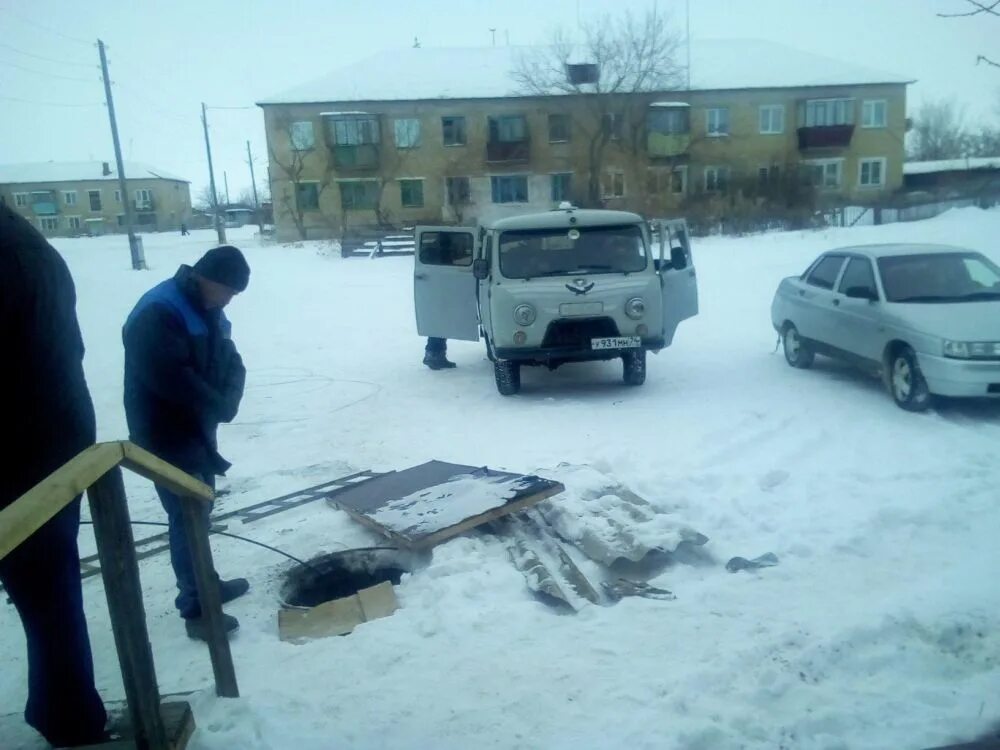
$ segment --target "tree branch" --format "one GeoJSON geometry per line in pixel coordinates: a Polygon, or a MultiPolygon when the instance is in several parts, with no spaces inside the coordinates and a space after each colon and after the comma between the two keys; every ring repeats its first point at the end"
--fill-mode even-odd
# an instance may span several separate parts
{"type": "Polygon", "coordinates": [[[984,62],[991,66],[995,67],[1000,68],[1000,63],[990,59],[983,55],[978,55],[976,62],[977,66],[980,62],[984,62]]]}
{"type": "Polygon", "coordinates": [[[939,17],[946,18],[969,17],[985,13],[991,15],[1000,16],[1000,11],[996,10],[1000,5],[1000,0],[995,0],[991,3],[987,4],[976,0],[967,0],[968,3],[974,6],[974,10],[962,13],[941,13],[935,14],[939,17]]]}

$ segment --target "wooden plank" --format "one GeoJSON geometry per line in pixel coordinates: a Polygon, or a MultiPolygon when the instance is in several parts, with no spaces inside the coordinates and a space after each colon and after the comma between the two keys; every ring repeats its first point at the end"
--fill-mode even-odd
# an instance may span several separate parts
{"type": "Polygon", "coordinates": [[[2,559],[60,511],[123,458],[119,443],[104,443],[89,447],[40,482],[0,512],[0,559],[2,559]]]}
{"type": "Polygon", "coordinates": [[[137,747],[152,750],[168,750],[166,735],[159,709],[160,702],[154,664],[146,624],[139,573],[121,469],[116,466],[95,482],[88,491],[91,512],[114,636],[119,659],[131,722],[134,729],[137,747]]]}
{"type": "Polygon", "coordinates": [[[121,443],[124,466],[157,484],[163,485],[176,494],[186,497],[191,497],[210,502],[214,501],[214,493],[209,486],[146,450],[127,441],[121,443]]]}
{"type": "Polygon", "coordinates": [[[195,503],[201,503],[201,499],[181,498],[185,531],[191,552],[202,615],[207,620],[208,632],[207,640],[218,696],[239,698],[238,686],[227,634],[224,627],[222,606],[217,575],[215,571],[208,535],[207,514],[195,503]]]}

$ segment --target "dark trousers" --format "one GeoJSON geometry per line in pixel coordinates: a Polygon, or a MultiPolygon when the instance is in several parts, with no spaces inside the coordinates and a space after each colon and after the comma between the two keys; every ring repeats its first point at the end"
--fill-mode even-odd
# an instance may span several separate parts
{"type": "Polygon", "coordinates": [[[92,654],[83,606],[77,538],[80,514],[80,498],[74,501],[0,562],[0,578],[22,621],[27,643],[29,692],[24,719],[52,744],[58,746],[98,742],[106,721],[105,709],[95,686],[92,654]]]}
{"type": "MultiPolygon", "coordinates": [[[[156,489],[162,504],[168,515],[170,555],[171,563],[174,572],[179,593],[175,599],[175,605],[181,617],[187,619],[201,617],[201,610],[189,541],[184,525],[182,503],[194,503],[202,517],[203,526],[207,533],[210,523],[211,504],[203,501],[189,498],[182,498],[163,486],[155,485],[156,489]]],[[[214,489],[214,476],[202,476],[197,477],[214,489]]]]}
{"type": "Polygon", "coordinates": [[[447,339],[443,338],[429,337],[425,347],[425,354],[439,354],[444,355],[447,350],[447,339]]]}

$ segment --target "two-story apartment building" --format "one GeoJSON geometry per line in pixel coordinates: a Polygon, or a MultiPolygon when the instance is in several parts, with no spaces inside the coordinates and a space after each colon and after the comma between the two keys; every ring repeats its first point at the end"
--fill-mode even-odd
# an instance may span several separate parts
{"type": "Polygon", "coordinates": [[[525,95],[512,74],[530,48],[410,49],[378,55],[296,89],[262,101],[270,160],[270,178],[279,238],[327,236],[348,227],[386,223],[470,223],[528,209],[549,209],[564,200],[663,215],[694,201],[768,189],[790,173],[809,182],[821,202],[874,203],[902,185],[907,78],[761,41],[712,41],[693,44],[690,89],[625,94],[596,108],[594,94],[525,95]],[[604,144],[597,160],[591,153],[595,139],[604,144]]]}
{"type": "Polygon", "coordinates": [[[47,236],[99,235],[126,231],[123,199],[130,202],[138,231],[156,231],[175,230],[191,216],[190,186],[188,181],[148,165],[135,162],[125,162],[126,196],[121,196],[115,163],[101,162],[46,162],[24,164],[0,165],[0,200],[27,218],[47,236]]]}

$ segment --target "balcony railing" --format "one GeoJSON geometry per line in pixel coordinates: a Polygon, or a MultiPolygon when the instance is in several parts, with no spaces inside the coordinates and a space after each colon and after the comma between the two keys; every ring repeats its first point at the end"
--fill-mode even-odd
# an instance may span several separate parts
{"type": "Polygon", "coordinates": [[[851,123],[841,125],[834,125],[799,127],[797,131],[799,150],[846,148],[850,146],[855,126],[851,123]]]}
{"type": "Polygon", "coordinates": [[[486,161],[495,163],[504,162],[508,163],[515,162],[525,162],[529,160],[530,156],[530,143],[528,139],[520,141],[491,141],[487,142],[486,153],[486,161]]]}
{"type": "Polygon", "coordinates": [[[57,203],[53,200],[40,200],[32,203],[32,211],[37,216],[51,216],[58,215],[59,212],[57,203]]]}
{"type": "Polygon", "coordinates": [[[147,199],[137,199],[133,201],[133,209],[137,212],[147,212],[155,210],[154,200],[151,197],[147,199]]]}
{"type": "Polygon", "coordinates": [[[334,162],[339,169],[348,170],[369,170],[379,168],[379,150],[377,144],[360,144],[358,145],[337,145],[333,146],[334,162]]]}
{"type": "Polygon", "coordinates": [[[683,133],[669,134],[653,132],[649,132],[647,138],[647,152],[650,157],[659,158],[670,158],[687,154],[691,141],[690,133],[683,133]]]}

